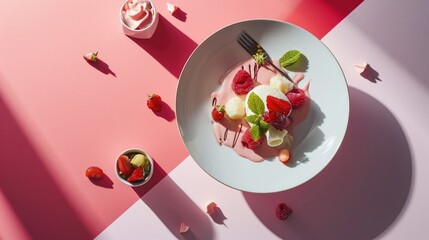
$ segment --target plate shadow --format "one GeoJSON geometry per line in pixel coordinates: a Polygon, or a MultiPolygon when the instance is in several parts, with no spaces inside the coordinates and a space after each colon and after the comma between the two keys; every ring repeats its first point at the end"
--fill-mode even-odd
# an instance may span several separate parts
{"type": "Polygon", "coordinates": [[[214,231],[209,218],[208,214],[201,210],[189,197],[166,173],[158,164],[156,164],[154,173],[155,181],[151,185],[156,184],[157,187],[147,194],[143,194],[148,190],[145,185],[134,189],[141,198],[144,203],[152,210],[175,237],[177,239],[185,239],[189,240],[198,239],[214,239],[214,231]],[[179,230],[181,223],[184,223],[191,228],[185,233],[180,233],[179,230]],[[162,181],[158,180],[162,177],[162,181]]]}
{"type": "Polygon", "coordinates": [[[264,225],[282,239],[373,239],[387,231],[391,228],[404,211],[411,191],[413,179],[413,168],[411,152],[405,135],[398,121],[388,109],[375,99],[367,94],[354,88],[349,88],[351,105],[349,125],[343,142],[338,152],[326,169],[311,180],[296,188],[278,193],[266,194],[242,193],[249,206],[264,225]],[[280,221],[275,217],[274,210],[276,205],[281,202],[285,202],[293,209],[293,213],[286,221],[280,221]]]}

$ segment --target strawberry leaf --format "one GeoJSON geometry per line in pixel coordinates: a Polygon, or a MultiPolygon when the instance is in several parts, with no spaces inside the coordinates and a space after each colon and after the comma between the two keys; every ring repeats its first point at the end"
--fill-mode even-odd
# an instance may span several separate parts
{"type": "Polygon", "coordinates": [[[248,106],[251,111],[255,114],[258,115],[262,114],[265,110],[265,106],[262,99],[256,94],[252,92],[249,96],[248,101],[248,106]]]}
{"type": "Polygon", "coordinates": [[[279,59],[279,61],[282,67],[287,67],[295,63],[299,58],[301,54],[299,50],[291,50],[287,52],[279,59]]]}

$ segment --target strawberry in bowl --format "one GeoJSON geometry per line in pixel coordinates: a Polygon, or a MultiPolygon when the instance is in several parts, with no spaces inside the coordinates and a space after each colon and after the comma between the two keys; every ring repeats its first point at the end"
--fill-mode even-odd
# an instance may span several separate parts
{"type": "Polygon", "coordinates": [[[153,159],[148,154],[141,150],[136,148],[134,148],[123,151],[117,158],[115,162],[115,172],[118,179],[127,186],[136,187],[143,185],[149,181],[153,174],[153,159]]]}

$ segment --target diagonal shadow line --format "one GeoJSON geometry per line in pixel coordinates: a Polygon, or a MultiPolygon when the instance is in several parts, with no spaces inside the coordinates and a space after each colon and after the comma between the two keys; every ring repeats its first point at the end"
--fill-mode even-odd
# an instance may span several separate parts
{"type": "Polygon", "coordinates": [[[166,69],[177,78],[179,78],[181,71],[190,55],[197,46],[197,43],[195,42],[172,24],[164,17],[160,13],[159,18],[159,22],[156,30],[151,39],[142,39],[130,38],[137,44],[152,56],[166,69]]]}
{"type": "Polygon", "coordinates": [[[310,0],[306,1],[300,1],[300,2],[291,13],[284,17],[284,20],[300,26],[304,28],[313,34],[318,38],[321,39],[358,6],[364,1],[362,0],[351,0],[347,1],[337,0],[326,0],[322,1],[318,0],[310,0]]]}
{"type": "Polygon", "coordinates": [[[15,214],[22,224],[28,235],[33,239],[91,239],[91,234],[71,205],[44,164],[43,160],[31,143],[15,119],[11,111],[0,94],[0,166],[0,190],[5,197],[15,214]]]}

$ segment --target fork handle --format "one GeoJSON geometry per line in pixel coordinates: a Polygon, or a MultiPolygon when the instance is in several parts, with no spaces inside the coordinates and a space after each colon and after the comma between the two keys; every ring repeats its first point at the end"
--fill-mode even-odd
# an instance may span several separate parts
{"type": "Polygon", "coordinates": [[[269,63],[272,66],[285,77],[291,82],[294,83],[293,81],[288,74],[281,69],[276,66],[273,62],[267,59],[264,60],[269,63]]]}

